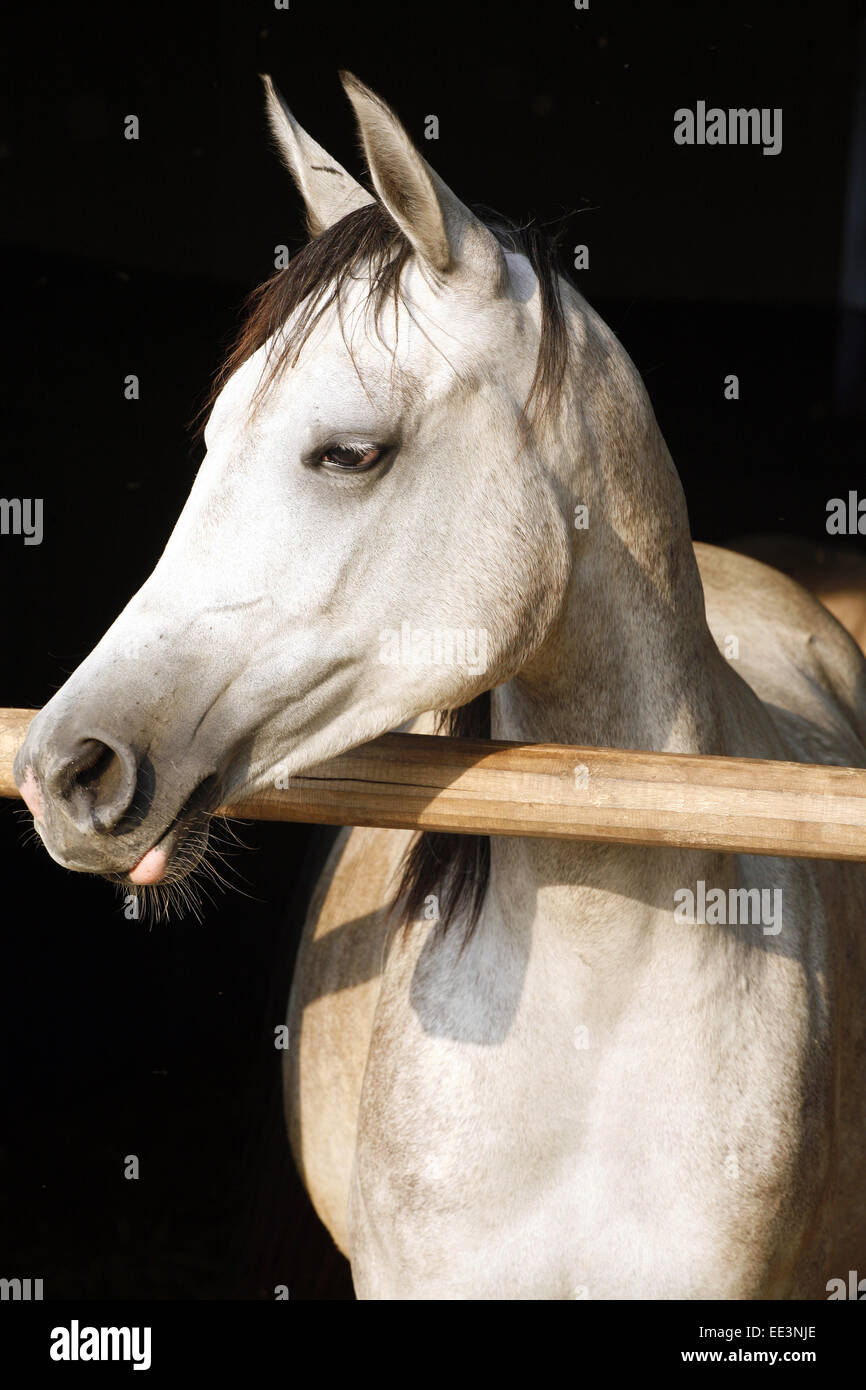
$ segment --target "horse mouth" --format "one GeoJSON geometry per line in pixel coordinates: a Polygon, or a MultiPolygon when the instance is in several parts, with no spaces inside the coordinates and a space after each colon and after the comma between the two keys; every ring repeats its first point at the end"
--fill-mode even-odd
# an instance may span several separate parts
{"type": "Polygon", "coordinates": [[[199,783],[173,818],[147,851],[128,870],[105,875],[112,880],[138,888],[166,884],[187,876],[204,858],[208,842],[208,828],[212,813],[220,801],[216,777],[210,776],[199,783]]]}

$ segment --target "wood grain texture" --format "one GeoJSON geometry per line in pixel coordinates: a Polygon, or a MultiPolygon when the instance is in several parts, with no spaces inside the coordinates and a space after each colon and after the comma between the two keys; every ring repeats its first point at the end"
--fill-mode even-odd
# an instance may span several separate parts
{"type": "MultiPolygon", "coordinates": [[[[270,788],[221,812],[251,819],[435,830],[477,834],[516,835],[734,851],[756,854],[866,861],[866,769],[757,760],[552,745],[533,745],[391,733],[291,780],[285,789],[270,788]]],[[[35,711],[0,709],[0,796],[17,796],[11,765],[35,711]]]]}

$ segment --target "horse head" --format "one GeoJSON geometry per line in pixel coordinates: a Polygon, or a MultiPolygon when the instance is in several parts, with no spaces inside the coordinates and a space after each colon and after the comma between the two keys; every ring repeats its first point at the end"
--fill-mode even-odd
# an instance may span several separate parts
{"type": "Polygon", "coordinates": [[[541,435],[555,430],[554,402],[568,349],[559,280],[515,234],[493,229],[468,209],[427,165],[388,106],[352,76],[343,79],[356,114],[374,192],[369,192],[302,130],[266,78],[268,116],[279,149],[305,200],[311,241],[256,294],[247,326],[219,381],[205,432],[206,453],[181,515],[153,572],[90,654],[35,719],[16,763],[16,777],[49,854],[64,866],[142,886],[180,879],[203,857],[209,813],[227,798],[249,797],[280,775],[293,775],[431,710],[452,710],[513,676],[542,644],[564,598],[574,537],[569,501],[541,435]]]}

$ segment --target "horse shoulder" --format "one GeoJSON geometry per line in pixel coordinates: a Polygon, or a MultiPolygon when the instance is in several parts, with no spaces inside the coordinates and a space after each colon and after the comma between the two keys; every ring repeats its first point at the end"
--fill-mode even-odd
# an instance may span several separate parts
{"type": "Polygon", "coordinates": [[[387,903],[412,832],[358,827],[341,831],[318,882],[304,926],[293,979],[288,1016],[290,1045],[284,1061],[284,1096],[290,1140],[297,1165],[316,1210],[342,1252],[348,1256],[346,1210],[361,1091],[382,972],[388,946],[387,903]]]}
{"type": "MultiPolygon", "coordinates": [[[[413,839],[413,831],[357,827],[341,830],[318,881],[306,917],[293,976],[288,1015],[290,1046],[284,1060],[284,1098],[290,1141],[298,1169],[317,1212],[340,1249],[348,1258],[347,1203],[356,1139],[361,1092],[382,976],[392,933],[387,910],[397,884],[401,863],[413,839]]],[[[427,713],[409,723],[407,732],[434,733],[435,718],[427,713]]]]}

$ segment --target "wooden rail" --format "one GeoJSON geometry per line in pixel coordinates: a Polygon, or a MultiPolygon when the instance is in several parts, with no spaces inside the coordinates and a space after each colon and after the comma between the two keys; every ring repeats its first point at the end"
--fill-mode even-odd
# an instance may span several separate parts
{"type": "MultiPolygon", "coordinates": [[[[292,779],[286,789],[270,789],[220,811],[244,818],[541,837],[732,851],[764,855],[866,860],[866,769],[745,759],[555,745],[534,745],[391,733],[292,779]]],[[[11,764],[35,710],[0,709],[0,796],[17,796],[11,764]]]]}

